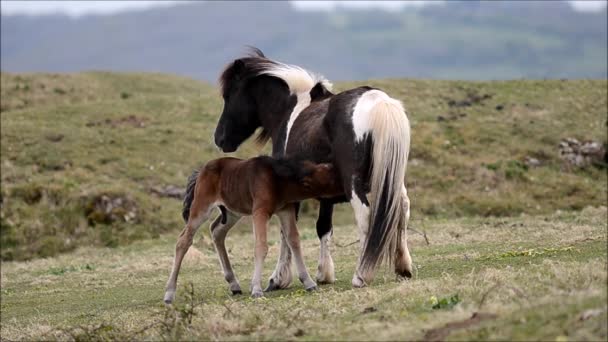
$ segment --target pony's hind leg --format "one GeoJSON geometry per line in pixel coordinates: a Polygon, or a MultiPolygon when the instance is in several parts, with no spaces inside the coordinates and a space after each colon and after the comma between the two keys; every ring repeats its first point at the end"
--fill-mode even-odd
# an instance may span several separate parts
{"type": "Polygon", "coordinates": [[[318,268],[316,278],[317,282],[324,284],[330,284],[335,282],[335,278],[334,263],[330,253],[330,249],[329,247],[332,234],[332,223],[333,203],[331,202],[322,200],[320,203],[319,214],[316,225],[317,234],[319,238],[320,244],[318,268]]]}
{"type": "Polygon", "coordinates": [[[370,206],[365,193],[360,188],[356,188],[354,184],[350,201],[354,211],[356,223],[358,228],[360,247],[361,254],[357,263],[357,269],[354,274],[352,280],[352,286],[360,288],[366,286],[373,276],[373,275],[362,271],[360,268],[361,257],[366,244],[369,227],[370,206]]]}
{"type": "Polygon", "coordinates": [[[229,284],[230,290],[233,295],[242,294],[241,288],[232,268],[225,245],[225,239],[228,232],[240,219],[241,217],[225,210],[226,215],[223,214],[216,219],[210,227],[212,237],[220,262],[225,279],[229,284]],[[226,222],[222,222],[224,218],[226,222]]]}
{"type": "Polygon", "coordinates": [[[411,278],[412,274],[412,261],[407,244],[407,229],[410,216],[410,203],[405,186],[403,188],[403,199],[404,213],[403,224],[400,224],[397,245],[395,265],[395,272],[398,276],[403,277],[411,278]]]}
{"type": "Polygon", "coordinates": [[[176,245],[174,262],[171,273],[166,286],[166,290],[164,300],[165,304],[170,304],[174,301],[178,276],[183,258],[192,244],[194,235],[200,226],[208,219],[211,209],[209,204],[205,204],[199,205],[195,199],[191,207],[190,216],[186,225],[180,234],[176,245]]]}
{"type": "Polygon", "coordinates": [[[317,290],[317,286],[310,276],[305,265],[301,249],[300,241],[295,218],[295,212],[291,206],[289,209],[279,212],[278,215],[282,229],[284,229],[283,233],[287,238],[288,243],[294,257],[294,259],[298,273],[299,278],[307,291],[317,290]]]}
{"type": "Polygon", "coordinates": [[[269,279],[269,283],[265,291],[272,291],[287,288],[291,284],[292,280],[291,262],[292,258],[292,254],[285,236],[283,232],[283,227],[282,225],[280,236],[281,234],[280,249],[278,260],[274,271],[269,279]]]}

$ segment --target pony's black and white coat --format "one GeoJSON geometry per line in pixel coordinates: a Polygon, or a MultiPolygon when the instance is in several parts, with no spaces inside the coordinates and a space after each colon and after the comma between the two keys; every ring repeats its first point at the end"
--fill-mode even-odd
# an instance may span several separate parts
{"type": "MultiPolygon", "coordinates": [[[[270,60],[258,49],[253,49],[250,55],[230,63],[220,76],[224,108],[215,132],[215,144],[226,152],[232,152],[260,126],[259,140],[272,139],[273,156],[294,158],[333,163],[339,172],[344,190],[344,197],[321,201],[317,230],[321,243],[317,280],[321,283],[335,281],[332,259],[329,250],[333,204],[347,199],[353,207],[359,231],[362,251],[352,283],[358,287],[363,286],[373,278],[373,271],[384,257],[395,262],[395,272],[402,276],[411,276],[412,269],[405,230],[409,216],[409,201],[404,183],[410,139],[409,122],[401,103],[380,90],[368,87],[359,87],[336,94],[331,93],[331,84],[324,78],[299,67],[270,60]]],[[[278,264],[270,280],[269,289],[287,287],[291,281],[290,253],[283,238],[278,264]]]]}

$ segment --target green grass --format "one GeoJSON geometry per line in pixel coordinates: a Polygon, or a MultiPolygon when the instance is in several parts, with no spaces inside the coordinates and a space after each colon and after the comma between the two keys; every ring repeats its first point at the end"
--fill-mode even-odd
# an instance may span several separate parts
{"type": "MultiPolygon", "coordinates": [[[[231,296],[206,230],[186,257],[179,281],[176,308],[167,310],[162,303],[164,285],[170,269],[176,233],[116,248],[80,248],[69,254],[26,262],[2,262],[2,339],[63,339],[89,335],[86,339],[144,339],[281,340],[421,340],[430,329],[441,328],[447,323],[467,319],[475,312],[494,314],[497,318],[448,333],[449,339],[526,339],[553,340],[557,338],[592,340],[605,340],[607,336],[606,315],[607,250],[606,207],[586,209],[576,214],[559,214],[502,218],[472,218],[418,221],[419,228],[423,225],[431,243],[427,245],[421,235],[410,234],[410,244],[417,272],[412,280],[397,283],[389,268],[381,267],[372,286],[362,289],[351,289],[350,281],[358,252],[357,245],[343,247],[356,238],[354,226],[336,226],[333,250],[338,281],[334,284],[321,286],[319,291],[308,294],[297,280],[289,289],[267,294],[265,299],[253,300],[247,295],[231,296]],[[440,299],[458,295],[458,301],[449,305],[434,307],[433,297],[440,299]],[[194,306],[191,323],[187,323],[190,299],[189,284],[193,285],[194,306]],[[533,254],[513,252],[531,247],[549,252],[533,254]],[[588,310],[598,311],[584,321],[579,317],[588,310]],[[187,317],[180,323],[172,322],[176,315],[187,317]]],[[[248,230],[229,235],[227,243],[237,276],[243,288],[247,288],[252,270],[253,240],[248,230]]],[[[272,242],[263,275],[270,276],[278,253],[278,227],[273,224],[270,236],[272,242]]],[[[302,241],[308,268],[314,271],[318,244],[313,238],[302,241]]],[[[303,234],[312,234],[312,228],[304,227],[303,234]]]]}

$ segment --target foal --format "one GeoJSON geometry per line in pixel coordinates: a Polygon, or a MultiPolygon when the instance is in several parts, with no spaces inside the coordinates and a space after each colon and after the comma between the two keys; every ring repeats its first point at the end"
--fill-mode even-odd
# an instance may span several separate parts
{"type": "Polygon", "coordinates": [[[193,237],[200,225],[206,221],[214,208],[219,207],[222,214],[210,226],[213,239],[225,277],[233,294],[243,293],[232,269],[224,243],[227,232],[245,215],[252,215],[255,244],[254,262],[255,266],[251,284],[252,297],[262,297],[261,276],[264,259],[268,251],[267,240],[268,221],[274,213],[279,217],[284,235],[294,256],[299,278],[307,290],[316,290],[316,284],[310,277],[304,264],[295,218],[296,202],[309,198],[330,197],[344,192],[331,164],[314,164],[310,162],[271,158],[266,156],[261,156],[252,159],[222,158],[210,161],[190,177],[187,191],[184,200],[183,217],[187,224],[178,239],[173,267],[167,285],[164,299],[165,303],[172,303],[175,297],[176,283],[182,260],[193,241],[193,237]]]}

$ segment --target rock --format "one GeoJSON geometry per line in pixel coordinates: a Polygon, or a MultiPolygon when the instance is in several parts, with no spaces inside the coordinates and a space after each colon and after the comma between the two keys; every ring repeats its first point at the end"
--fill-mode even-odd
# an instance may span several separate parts
{"type": "Polygon", "coordinates": [[[537,159],[532,157],[527,156],[524,161],[525,165],[526,165],[529,167],[537,167],[541,166],[541,162],[537,159]]]}
{"type": "Polygon", "coordinates": [[[569,166],[583,168],[593,164],[600,165],[604,163],[606,158],[606,149],[600,142],[590,141],[581,142],[574,138],[564,138],[559,144],[558,149],[560,158],[569,166]]]}
{"type": "Polygon", "coordinates": [[[90,224],[95,224],[99,223],[104,224],[110,224],[114,222],[130,222],[138,220],[138,208],[135,201],[119,194],[101,194],[86,199],[85,208],[85,214],[90,224]]]}

